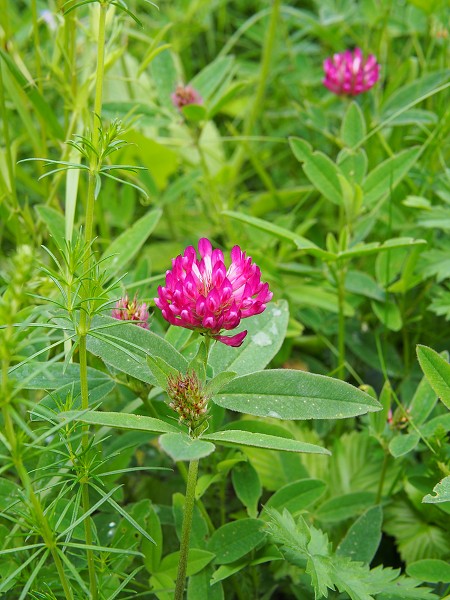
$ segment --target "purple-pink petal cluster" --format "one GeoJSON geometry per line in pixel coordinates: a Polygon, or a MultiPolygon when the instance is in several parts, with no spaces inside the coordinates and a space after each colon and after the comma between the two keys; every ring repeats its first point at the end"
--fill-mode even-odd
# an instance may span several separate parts
{"type": "Polygon", "coordinates": [[[163,317],[171,324],[198,331],[230,346],[240,346],[245,338],[247,330],[232,336],[220,335],[223,330],[230,331],[237,327],[242,319],[262,313],[272,297],[268,284],[261,282],[260,270],[239,246],[234,246],[231,252],[231,264],[227,269],[224,262],[224,256],[221,250],[212,248],[211,242],[203,237],[197,244],[201,259],[197,258],[196,249],[192,246],[188,246],[183,253],[172,260],[172,269],[166,272],[166,285],[158,287],[158,296],[155,300],[155,305],[161,309],[163,317]]]}
{"type": "Polygon", "coordinates": [[[378,80],[380,67],[374,55],[370,54],[366,59],[359,47],[352,51],[348,50],[342,53],[334,54],[332,58],[327,58],[323,64],[325,75],[323,83],[329,90],[336,94],[354,96],[358,95],[372,88],[378,80]]]}
{"type": "Polygon", "coordinates": [[[203,104],[203,99],[197,90],[188,85],[184,86],[180,84],[176,87],[175,91],[171,94],[172,104],[180,111],[184,106],[192,104],[203,104]]]}
{"type": "Polygon", "coordinates": [[[139,326],[145,329],[149,329],[148,323],[149,315],[146,303],[138,303],[136,295],[131,302],[127,294],[119,299],[111,313],[112,317],[121,320],[134,322],[139,326]]]}

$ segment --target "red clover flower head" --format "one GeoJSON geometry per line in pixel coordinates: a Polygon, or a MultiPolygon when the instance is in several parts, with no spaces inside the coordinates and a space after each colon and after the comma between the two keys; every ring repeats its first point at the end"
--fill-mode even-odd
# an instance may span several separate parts
{"type": "Polygon", "coordinates": [[[179,84],[171,95],[172,102],[175,107],[180,111],[184,106],[192,104],[203,104],[203,99],[199,93],[195,89],[188,85],[186,86],[179,84]]]}
{"type": "Polygon", "coordinates": [[[325,75],[323,83],[329,90],[338,95],[343,95],[356,96],[372,88],[378,80],[380,67],[376,60],[375,56],[371,54],[365,59],[359,47],[352,51],[348,50],[342,53],[334,54],[332,58],[327,58],[323,64],[325,75]]]}
{"type": "Polygon", "coordinates": [[[127,294],[119,299],[111,313],[112,317],[116,319],[135,322],[139,326],[145,329],[149,329],[148,324],[149,314],[146,303],[138,303],[136,295],[131,302],[127,294]]]}
{"type": "Polygon", "coordinates": [[[224,263],[224,256],[221,250],[212,248],[211,242],[204,237],[197,243],[201,259],[197,258],[196,249],[188,245],[183,254],[172,260],[172,269],[166,272],[166,285],[158,287],[158,297],[154,299],[156,306],[161,309],[163,316],[169,323],[197,331],[207,335],[227,345],[237,347],[241,345],[248,331],[244,331],[233,336],[220,335],[222,330],[232,330],[237,327],[242,319],[262,313],[272,296],[267,283],[262,283],[260,270],[239,246],[234,246],[231,252],[231,264],[227,270],[224,263]]]}

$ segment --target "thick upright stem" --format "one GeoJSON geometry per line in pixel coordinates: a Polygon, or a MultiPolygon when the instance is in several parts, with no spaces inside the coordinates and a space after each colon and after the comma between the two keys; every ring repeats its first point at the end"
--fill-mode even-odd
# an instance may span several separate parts
{"type": "Polygon", "coordinates": [[[5,144],[5,154],[11,197],[15,211],[19,209],[18,201],[17,197],[15,177],[12,157],[11,152],[11,143],[9,129],[9,123],[6,106],[4,89],[3,74],[3,65],[0,63],[0,114],[2,119],[5,144]]]}
{"type": "MultiPolygon", "coordinates": [[[[98,155],[92,153],[89,178],[85,222],[85,242],[88,247],[92,242],[94,225],[95,192],[96,180],[100,166],[99,133],[97,119],[101,119],[101,115],[104,69],[105,41],[105,28],[107,7],[106,3],[101,3],[100,8],[97,53],[97,59],[95,93],[92,138],[92,145],[98,151],[98,155]]],[[[88,316],[86,310],[82,310],[80,315],[79,332],[79,354],[82,409],[85,410],[89,408],[89,394],[87,374],[87,361],[86,338],[89,327],[88,316]]],[[[83,510],[86,516],[84,520],[85,537],[87,546],[92,546],[93,538],[89,512],[90,508],[88,476],[86,475],[81,483],[82,489],[82,500],[83,510]]],[[[86,548],[89,576],[91,600],[97,600],[98,596],[93,548],[86,548]]],[[[84,451],[88,450],[89,440],[89,429],[87,425],[83,428],[82,445],[84,451]]],[[[90,254],[86,266],[90,266],[92,262],[90,254]]]]}
{"type": "Polygon", "coordinates": [[[189,545],[194,507],[196,481],[197,483],[198,468],[199,460],[192,460],[189,465],[184,512],[182,530],[180,549],[180,553],[175,591],[174,600],[182,600],[184,594],[188,557],[189,545]]]}

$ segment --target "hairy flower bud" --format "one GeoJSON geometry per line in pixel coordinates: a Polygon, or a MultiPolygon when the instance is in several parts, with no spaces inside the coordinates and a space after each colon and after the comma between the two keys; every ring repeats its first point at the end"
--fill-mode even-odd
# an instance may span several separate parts
{"type": "Polygon", "coordinates": [[[171,401],[169,405],[179,416],[179,422],[187,425],[191,435],[197,436],[207,428],[207,406],[209,398],[205,393],[202,385],[195,371],[190,371],[185,375],[179,374],[169,376],[167,382],[167,392],[171,401]]]}

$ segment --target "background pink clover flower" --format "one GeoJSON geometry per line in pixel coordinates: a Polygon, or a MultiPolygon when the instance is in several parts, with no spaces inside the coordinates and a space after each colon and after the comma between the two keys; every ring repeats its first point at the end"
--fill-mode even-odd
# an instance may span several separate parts
{"type": "Polygon", "coordinates": [[[323,65],[325,76],[323,83],[329,90],[336,94],[354,96],[358,95],[372,88],[378,80],[380,67],[376,60],[375,56],[371,54],[365,59],[360,47],[352,51],[348,50],[342,53],[334,54],[332,58],[328,58],[324,61],[323,65]]]}
{"type": "Polygon", "coordinates": [[[149,329],[148,323],[149,315],[146,303],[138,303],[136,295],[131,303],[127,294],[119,299],[112,311],[111,316],[114,318],[125,321],[133,321],[139,326],[145,329],[149,329]]]}

